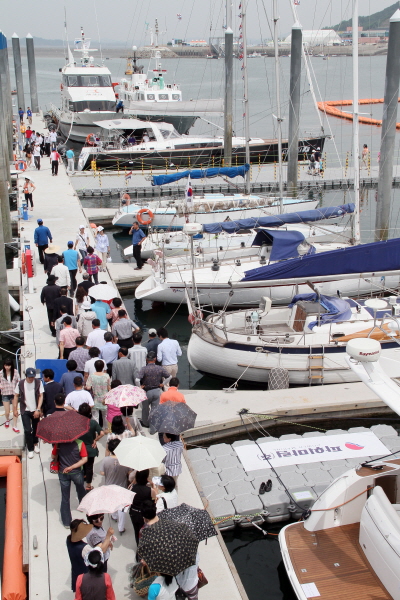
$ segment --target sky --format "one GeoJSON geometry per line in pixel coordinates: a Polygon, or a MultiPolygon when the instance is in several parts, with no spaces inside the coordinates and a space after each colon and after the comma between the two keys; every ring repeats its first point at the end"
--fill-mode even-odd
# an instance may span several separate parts
{"type": "MultiPolygon", "coordinates": [[[[160,29],[163,33],[160,41],[164,43],[174,38],[190,40],[195,39],[208,39],[210,35],[221,36],[225,12],[225,0],[113,0],[69,0],[65,2],[61,0],[18,0],[18,10],[15,0],[1,0],[0,28],[9,39],[15,31],[20,37],[25,37],[28,32],[34,36],[50,39],[64,39],[64,5],[67,9],[68,36],[71,41],[79,35],[80,27],[83,26],[86,36],[96,40],[100,39],[104,45],[111,40],[119,40],[124,46],[129,47],[133,44],[139,46],[150,42],[149,28],[154,24],[154,20],[158,17],[160,29]]],[[[300,21],[304,29],[317,29],[337,23],[341,20],[350,18],[353,0],[300,0],[300,4],[297,8],[300,21]]],[[[272,13],[272,0],[247,0],[248,36],[250,42],[270,38],[270,28],[272,13]]],[[[293,20],[291,8],[292,0],[278,0],[280,22],[280,37],[286,36],[290,31],[293,20]]],[[[363,0],[359,3],[361,16],[371,14],[394,4],[394,0],[363,0]]],[[[239,23],[239,0],[231,0],[233,4],[233,29],[236,34],[239,23]]]]}

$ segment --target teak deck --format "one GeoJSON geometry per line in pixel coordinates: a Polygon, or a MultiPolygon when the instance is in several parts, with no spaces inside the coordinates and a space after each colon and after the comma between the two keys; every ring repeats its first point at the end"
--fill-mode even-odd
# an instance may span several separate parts
{"type": "Polygon", "coordinates": [[[314,583],[318,589],[321,600],[335,600],[349,598],[353,600],[393,600],[373,571],[359,545],[359,523],[338,527],[316,532],[310,532],[304,529],[304,523],[300,522],[288,528],[285,533],[286,541],[293,567],[300,584],[314,583]]]}

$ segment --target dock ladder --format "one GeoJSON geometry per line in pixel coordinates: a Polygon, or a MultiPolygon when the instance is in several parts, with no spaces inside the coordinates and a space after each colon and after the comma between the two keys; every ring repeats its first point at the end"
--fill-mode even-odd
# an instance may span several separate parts
{"type": "Polygon", "coordinates": [[[308,357],[309,381],[309,386],[313,385],[314,383],[324,385],[324,354],[310,354],[308,357]]]}

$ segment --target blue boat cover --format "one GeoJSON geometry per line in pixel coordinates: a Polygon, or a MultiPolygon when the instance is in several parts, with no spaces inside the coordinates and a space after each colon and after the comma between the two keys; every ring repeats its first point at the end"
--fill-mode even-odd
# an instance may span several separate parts
{"type": "Polygon", "coordinates": [[[351,247],[324,252],[276,264],[265,266],[247,271],[242,281],[260,281],[281,279],[302,278],[306,279],[312,277],[348,274],[354,274],[385,271],[400,271],[400,238],[390,240],[359,245],[351,247]]]}
{"type": "Polygon", "coordinates": [[[272,246],[270,257],[270,261],[276,261],[294,258],[297,258],[305,254],[312,254],[316,251],[313,245],[308,245],[308,250],[305,252],[299,253],[298,249],[299,245],[306,241],[303,234],[297,231],[275,230],[267,230],[263,229],[258,231],[253,241],[252,246],[260,246],[264,243],[272,246]]]}
{"type": "Polygon", "coordinates": [[[232,178],[239,176],[244,177],[249,168],[249,164],[236,167],[232,167],[210,168],[202,170],[198,169],[194,170],[189,170],[170,174],[153,176],[152,182],[152,186],[173,183],[181,179],[190,177],[192,179],[212,178],[218,176],[225,176],[232,178]]]}
{"type": "Polygon", "coordinates": [[[239,220],[208,224],[203,226],[203,231],[207,233],[219,233],[223,231],[229,233],[233,233],[245,229],[251,229],[259,227],[276,227],[291,223],[292,224],[310,222],[314,222],[328,218],[339,217],[345,214],[353,213],[355,207],[354,203],[349,203],[344,205],[332,207],[324,207],[317,209],[277,215],[264,216],[257,218],[250,218],[239,220]]]}
{"type": "MultiPolygon", "coordinates": [[[[318,300],[318,295],[315,293],[310,293],[308,294],[299,294],[294,297],[289,305],[289,308],[293,307],[298,301],[302,301],[319,302],[322,307],[328,311],[328,312],[321,314],[319,320],[321,325],[348,320],[352,314],[350,305],[347,301],[334,296],[328,296],[320,294],[318,300]]],[[[312,329],[318,324],[318,320],[308,323],[308,328],[312,329]]]]}

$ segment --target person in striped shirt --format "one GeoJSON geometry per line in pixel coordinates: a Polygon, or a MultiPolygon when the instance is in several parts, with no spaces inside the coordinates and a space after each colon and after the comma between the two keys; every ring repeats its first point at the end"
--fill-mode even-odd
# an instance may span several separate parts
{"type": "Polygon", "coordinates": [[[178,478],[182,471],[182,466],[181,461],[183,449],[183,444],[180,440],[180,436],[178,435],[167,433],[163,434],[164,443],[163,448],[166,452],[166,456],[164,457],[163,462],[165,465],[165,474],[174,478],[176,489],[178,489],[178,478]]]}

